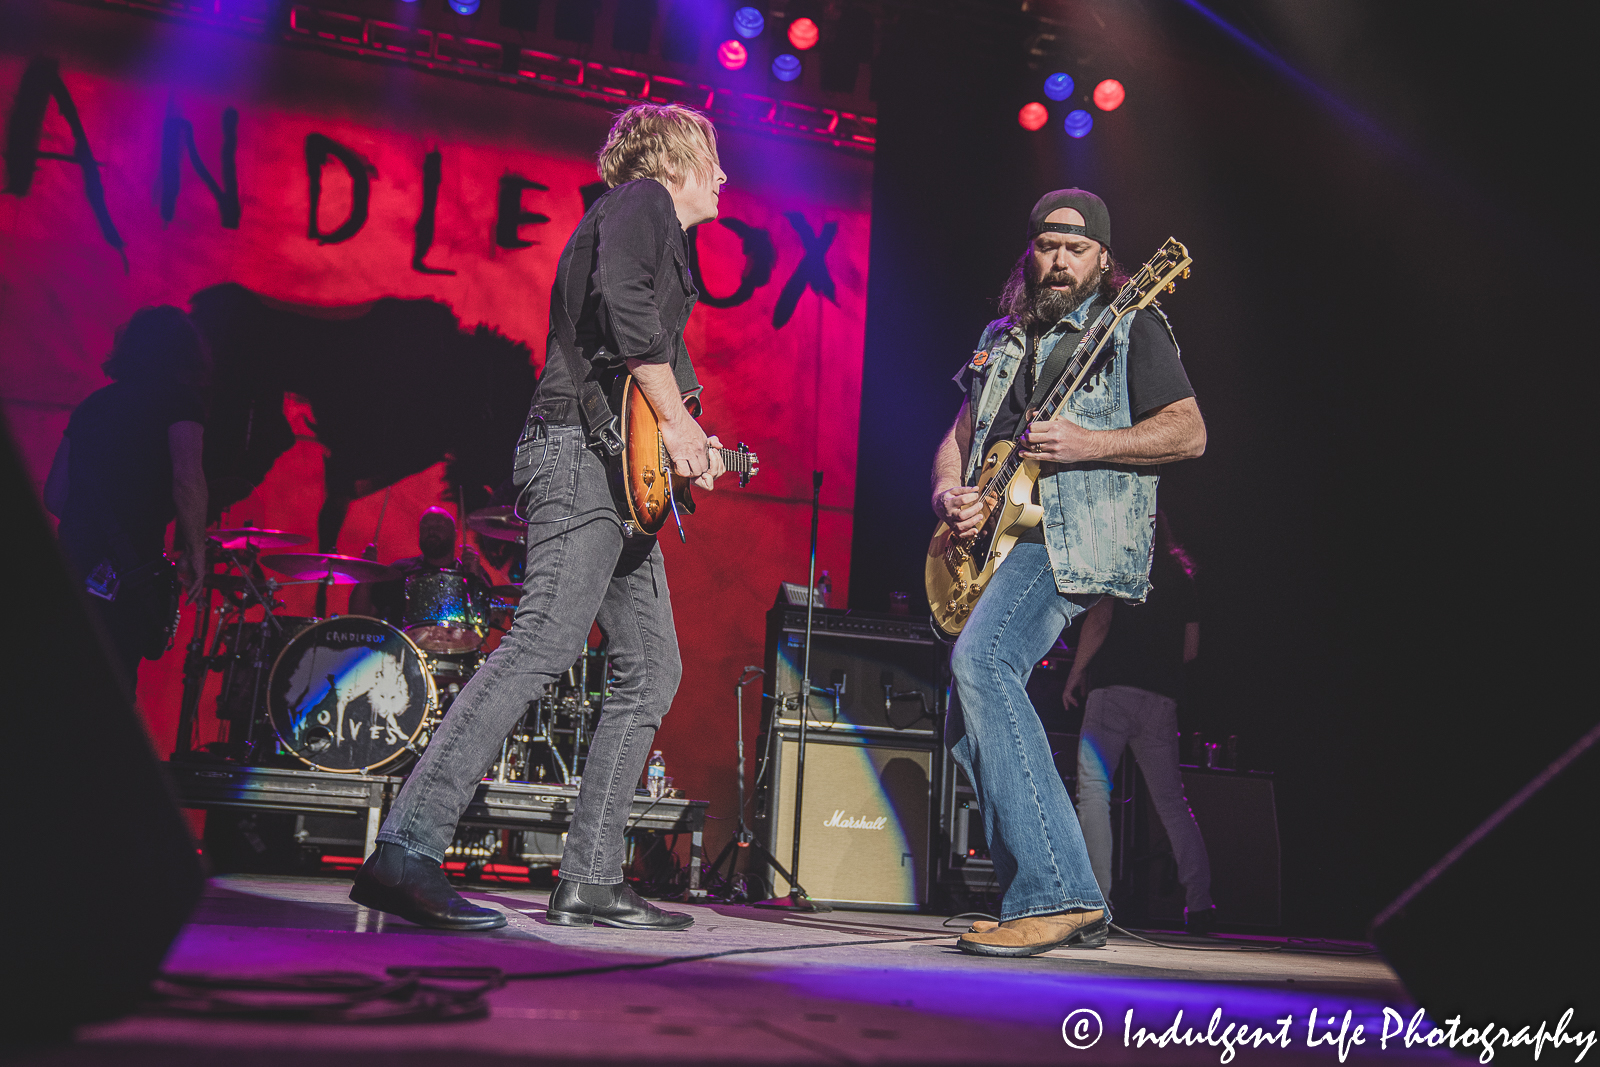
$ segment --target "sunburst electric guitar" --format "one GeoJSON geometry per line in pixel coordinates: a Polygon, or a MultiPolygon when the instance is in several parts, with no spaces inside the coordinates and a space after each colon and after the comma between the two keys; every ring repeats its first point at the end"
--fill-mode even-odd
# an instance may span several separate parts
{"type": "Polygon", "coordinates": [[[1071,358],[1036,412],[1025,415],[1012,439],[997,443],[986,455],[976,478],[985,521],[976,537],[963,542],[954,538],[948,525],[941,521],[929,545],[925,569],[925,585],[935,624],[949,637],[959,634],[996,570],[1022,534],[1042,521],[1043,510],[1036,493],[1041,464],[1021,457],[1017,447],[1030,421],[1045,421],[1055,416],[1071,395],[1101,364],[1102,352],[1121,318],[1150,305],[1162,290],[1172,291],[1179,276],[1188,277],[1191,259],[1185,246],[1170,237],[1155,255],[1122,287],[1113,301],[1081,337],[1071,358]]]}
{"type": "MultiPolygon", "coordinates": [[[[625,506],[624,518],[639,532],[650,534],[658,532],[670,516],[676,519],[680,538],[686,539],[679,514],[680,504],[692,511],[688,497],[690,480],[676,474],[660,432],[660,420],[652,404],[630,374],[623,385],[620,421],[624,446],[620,457],[619,502],[625,506]]],[[[738,475],[740,487],[745,487],[758,471],[758,456],[741,442],[735,449],[717,448],[727,470],[738,475]]],[[[692,399],[685,402],[691,413],[698,418],[698,402],[692,399]]]]}

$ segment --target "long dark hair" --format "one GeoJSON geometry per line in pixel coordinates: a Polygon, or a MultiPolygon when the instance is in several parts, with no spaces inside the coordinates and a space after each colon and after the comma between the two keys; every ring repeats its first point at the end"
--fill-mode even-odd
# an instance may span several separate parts
{"type": "MultiPolygon", "coordinates": [[[[1016,262],[997,299],[997,310],[1025,330],[1038,326],[1026,277],[1032,248],[1030,243],[1016,262]]],[[[1110,249],[1106,249],[1110,267],[1101,274],[1098,295],[1107,302],[1113,299],[1129,277],[1110,249]]]]}
{"type": "Polygon", "coordinates": [[[116,333],[112,352],[101,368],[107,376],[118,381],[174,381],[198,387],[205,385],[209,377],[210,355],[206,342],[187,314],[180,308],[170,305],[141,307],[116,333]]]}

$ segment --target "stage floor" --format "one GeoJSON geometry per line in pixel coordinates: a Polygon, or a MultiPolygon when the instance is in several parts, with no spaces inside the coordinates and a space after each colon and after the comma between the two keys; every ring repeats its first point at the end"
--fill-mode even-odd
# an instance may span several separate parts
{"type": "MultiPolygon", "coordinates": [[[[291,1064],[298,1066],[450,1063],[904,1063],[908,1064],[1227,1063],[1222,1045],[1124,1047],[1124,1013],[1133,1010],[1131,1033],[1167,1031],[1177,1013],[1202,1036],[1215,1009],[1223,1010],[1215,1039],[1233,1022],[1280,1034],[1279,1020],[1292,1015],[1285,1044],[1238,1050],[1236,1062],[1339,1063],[1336,1044],[1307,1048],[1307,1021],[1315,1008],[1320,1039],[1327,1016],[1366,1025],[1365,1044],[1349,1047],[1350,1058],[1442,1060],[1444,1053],[1377,1045],[1384,1005],[1410,1016],[1402,986],[1381,959],[1352,944],[1188,939],[1168,934],[1174,942],[1254,946],[1254,951],[1183,951],[1117,936],[1102,950],[1061,950],[1026,960],[981,959],[960,954],[938,916],[856,912],[802,915],[737,906],[673,905],[695,914],[696,926],[680,934],[659,934],[551,926],[543,918],[547,892],[523,887],[473,886],[468,897],[507,912],[509,926],[486,934],[436,933],[350,904],[347,880],[309,877],[228,876],[216,878],[167,960],[168,971],[255,974],[342,970],[382,975],[392,965],[497,966],[508,972],[561,971],[735,950],[778,949],[597,975],[512,983],[488,996],[490,1015],[475,1021],[376,1025],[281,1023],[141,1016],[85,1027],[74,1044],[26,1057],[29,1064],[291,1064]],[[1075,1051],[1063,1038],[1063,1020],[1083,1008],[1099,1015],[1104,1031],[1093,1047],[1075,1051]]],[[[1094,1025],[1081,1011],[1068,1035],[1085,1045],[1094,1025]]],[[[83,921],[104,923],[111,938],[118,922],[138,922],[110,911],[83,921]]]]}

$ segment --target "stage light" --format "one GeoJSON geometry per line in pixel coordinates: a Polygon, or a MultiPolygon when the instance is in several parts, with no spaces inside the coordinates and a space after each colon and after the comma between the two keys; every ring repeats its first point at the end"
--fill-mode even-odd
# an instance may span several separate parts
{"type": "Polygon", "coordinates": [[[792,82],[801,76],[801,63],[797,56],[784,52],[774,59],[771,66],[772,73],[779,81],[792,82]]]}
{"type": "Polygon", "coordinates": [[[1019,124],[1025,129],[1031,131],[1037,131],[1047,123],[1049,117],[1048,110],[1041,104],[1037,102],[1030,102],[1022,107],[1018,114],[1019,124]]]}
{"type": "Polygon", "coordinates": [[[448,0],[449,7],[458,14],[463,15],[472,15],[476,13],[480,6],[480,0],[448,0]]]}
{"type": "Polygon", "coordinates": [[[1098,84],[1093,93],[1093,99],[1096,106],[1104,111],[1111,111],[1117,109],[1124,102],[1126,93],[1124,87],[1119,81],[1112,79],[1106,79],[1098,84]]]}
{"type": "Polygon", "coordinates": [[[732,71],[743,69],[747,64],[749,56],[747,48],[737,39],[730,39],[722,42],[717,51],[718,62],[725,68],[732,71]]]}
{"type": "Polygon", "coordinates": [[[1092,130],[1093,121],[1092,117],[1088,111],[1079,109],[1071,112],[1065,117],[1064,128],[1068,135],[1075,138],[1083,138],[1092,130]]]}
{"type": "Polygon", "coordinates": [[[1044,85],[1044,93],[1048,98],[1058,101],[1064,100],[1071,95],[1075,86],[1075,82],[1071,76],[1065,73],[1054,73],[1046,79],[1044,85]]]}
{"type": "Polygon", "coordinates": [[[738,35],[745,38],[754,38],[763,32],[765,22],[763,14],[756,8],[747,6],[739,9],[734,13],[734,27],[738,35]]]}
{"type": "Polygon", "coordinates": [[[792,46],[799,50],[806,50],[813,47],[818,43],[819,31],[817,24],[809,18],[802,17],[795,20],[790,25],[787,36],[792,46]]]}

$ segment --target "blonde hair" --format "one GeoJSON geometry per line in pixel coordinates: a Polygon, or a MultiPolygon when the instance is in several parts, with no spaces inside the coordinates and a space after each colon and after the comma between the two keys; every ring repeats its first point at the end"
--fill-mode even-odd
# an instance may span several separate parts
{"type": "Polygon", "coordinates": [[[698,110],[675,104],[658,105],[645,103],[632,106],[618,115],[598,156],[599,173],[609,187],[644,178],[653,178],[673,187],[680,187],[691,173],[708,182],[718,162],[716,131],[710,120],[698,110]]]}

